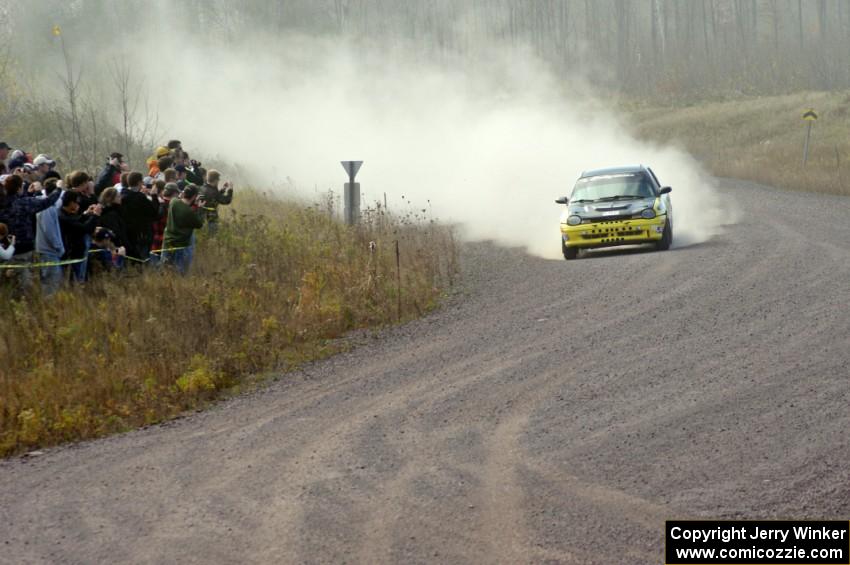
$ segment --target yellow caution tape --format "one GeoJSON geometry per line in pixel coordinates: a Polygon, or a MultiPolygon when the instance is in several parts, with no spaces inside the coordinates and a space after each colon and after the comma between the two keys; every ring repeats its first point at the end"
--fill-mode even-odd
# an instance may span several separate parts
{"type": "Polygon", "coordinates": [[[24,269],[39,268],[57,266],[62,266],[80,263],[86,259],[73,259],[71,260],[67,260],[55,262],[18,263],[4,264],[0,265],[0,269],[24,269]]]}
{"type": "MultiPolygon", "coordinates": [[[[72,259],[54,262],[17,263],[0,264],[0,269],[28,269],[70,265],[82,263],[88,258],[82,258],[80,259],[72,259]]],[[[151,251],[151,255],[166,252],[188,249],[190,246],[168,248],[151,251]]],[[[150,262],[150,258],[146,259],[141,259],[125,255],[124,258],[131,261],[142,263],[150,262]]],[[[90,249],[88,253],[92,254],[105,252],[109,253],[113,253],[110,249],[90,249]]]]}
{"type": "Polygon", "coordinates": [[[164,252],[169,251],[167,252],[181,250],[190,248],[192,246],[182,246],[184,247],[179,247],[165,248],[151,251],[151,254],[160,254],[164,252]]]}

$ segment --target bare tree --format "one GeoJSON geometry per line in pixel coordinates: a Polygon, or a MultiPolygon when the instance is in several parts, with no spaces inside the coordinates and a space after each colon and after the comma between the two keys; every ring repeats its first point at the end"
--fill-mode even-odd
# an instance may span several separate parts
{"type": "Polygon", "coordinates": [[[82,75],[82,67],[75,72],[68,52],[63,34],[57,29],[56,35],[58,36],[65,66],[65,75],[60,75],[60,79],[62,83],[66,96],[70,112],[71,128],[71,145],[69,153],[69,158],[73,161],[80,159],[82,155],[83,146],[82,131],[82,127],[79,109],[79,88],[82,75]]]}
{"type": "MultiPolygon", "coordinates": [[[[125,58],[115,58],[109,65],[109,72],[118,95],[118,101],[120,124],[120,139],[119,143],[122,152],[129,162],[133,162],[134,144],[152,145],[157,133],[158,125],[157,113],[150,108],[149,95],[134,79],[132,70],[125,58]]],[[[144,157],[140,155],[140,160],[144,157]]]]}

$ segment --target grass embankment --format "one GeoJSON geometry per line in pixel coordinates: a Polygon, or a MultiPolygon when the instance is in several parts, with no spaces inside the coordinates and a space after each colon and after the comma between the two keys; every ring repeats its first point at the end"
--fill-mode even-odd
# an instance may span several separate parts
{"type": "Polygon", "coordinates": [[[6,302],[0,313],[0,433],[0,456],[36,447],[99,436],[161,421],[255,382],[264,371],[281,371],[340,349],[332,340],[353,329],[396,322],[398,299],[395,241],[400,243],[401,318],[412,318],[434,307],[456,271],[456,252],[451,230],[414,214],[398,218],[373,210],[359,228],[349,228],[332,219],[326,209],[284,203],[258,194],[242,192],[234,204],[235,213],[223,207],[223,224],[215,239],[200,238],[192,275],[186,278],[151,270],[144,273],[101,277],[81,289],[68,289],[48,298],[33,296],[6,302]]]}
{"type": "Polygon", "coordinates": [[[837,92],[810,92],[770,97],[751,97],[719,102],[705,102],[688,105],[652,106],[644,104],[625,104],[624,108],[636,126],[639,136],[656,141],[678,143],[703,162],[713,174],[749,180],[788,189],[840,194],[850,194],[850,91],[837,92]],[[807,167],[802,166],[806,124],[801,117],[806,108],[814,108],[820,115],[813,127],[807,167]]]}

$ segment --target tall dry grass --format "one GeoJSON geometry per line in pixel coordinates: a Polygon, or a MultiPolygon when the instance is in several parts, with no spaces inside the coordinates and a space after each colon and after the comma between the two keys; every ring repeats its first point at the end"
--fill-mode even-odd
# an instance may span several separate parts
{"type": "Polygon", "coordinates": [[[639,135],[645,138],[666,143],[678,143],[699,159],[716,175],[739,178],[788,189],[838,194],[850,194],[850,91],[835,92],[810,92],[768,97],[749,97],[717,102],[696,101],[687,105],[657,106],[649,102],[625,104],[624,109],[631,119],[639,135]],[[801,116],[806,108],[815,108],[821,117],[813,126],[807,165],[802,164],[806,125],[801,116]]]}
{"type": "Polygon", "coordinates": [[[434,307],[456,274],[456,248],[451,230],[419,214],[391,215],[377,207],[367,211],[361,226],[354,228],[339,223],[329,207],[291,204],[257,193],[241,192],[231,210],[224,207],[222,225],[215,238],[200,237],[191,276],[185,278],[153,269],[99,277],[82,288],[69,288],[47,298],[37,293],[14,299],[8,287],[1,289],[0,328],[0,454],[9,455],[35,447],[95,437],[161,421],[251,383],[262,372],[284,370],[339,349],[334,340],[350,330],[386,324],[419,315],[434,307]],[[400,273],[397,269],[396,240],[399,244],[400,273]]]}

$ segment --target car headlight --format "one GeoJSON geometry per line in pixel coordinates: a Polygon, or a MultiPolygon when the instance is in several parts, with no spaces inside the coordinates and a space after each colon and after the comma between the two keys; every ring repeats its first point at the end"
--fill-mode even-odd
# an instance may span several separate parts
{"type": "Polygon", "coordinates": [[[640,213],[640,217],[646,219],[652,219],[656,217],[656,214],[653,208],[647,208],[640,213]]]}
{"type": "Polygon", "coordinates": [[[580,225],[582,222],[582,218],[576,215],[572,215],[568,217],[567,222],[568,225],[573,226],[580,225]]]}

